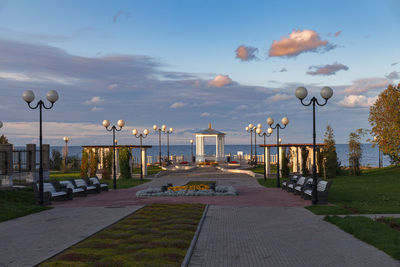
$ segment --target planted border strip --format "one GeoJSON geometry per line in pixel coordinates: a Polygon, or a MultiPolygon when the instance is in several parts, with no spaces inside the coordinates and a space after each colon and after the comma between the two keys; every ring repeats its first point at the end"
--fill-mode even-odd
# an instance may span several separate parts
{"type": "Polygon", "coordinates": [[[141,209],[117,223],[106,228],[87,239],[73,246],[56,256],[39,265],[41,266],[180,266],[186,254],[188,248],[192,240],[198,224],[202,216],[205,205],[201,204],[152,204],[141,209]]]}

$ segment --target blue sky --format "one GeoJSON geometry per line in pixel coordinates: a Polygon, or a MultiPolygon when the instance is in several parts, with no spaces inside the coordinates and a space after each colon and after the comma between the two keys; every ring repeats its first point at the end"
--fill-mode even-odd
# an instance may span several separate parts
{"type": "MultiPolygon", "coordinates": [[[[358,128],[368,128],[368,113],[378,94],[390,84],[398,84],[400,74],[400,52],[398,47],[400,32],[400,3],[396,1],[288,1],[283,4],[277,1],[47,1],[0,1],[0,120],[5,123],[0,132],[6,134],[12,143],[19,145],[37,141],[38,129],[38,113],[28,108],[21,98],[22,92],[28,89],[34,91],[38,99],[43,98],[49,89],[58,90],[60,98],[52,110],[44,112],[44,128],[45,142],[54,145],[63,145],[62,136],[69,136],[71,145],[108,144],[110,137],[101,125],[103,118],[115,123],[124,118],[127,127],[117,135],[121,144],[133,144],[137,142],[131,135],[132,128],[149,129],[155,124],[173,127],[177,132],[170,137],[173,144],[187,144],[197,130],[204,129],[210,121],[216,129],[227,133],[226,144],[246,144],[250,138],[243,128],[250,123],[264,123],[269,115],[278,121],[285,115],[290,119],[289,127],[281,132],[284,142],[312,142],[312,110],[302,106],[294,96],[295,88],[304,85],[312,96],[318,96],[322,87],[331,86],[335,94],[325,107],[317,108],[317,141],[322,141],[326,125],[330,123],[335,132],[337,143],[346,143],[350,132],[358,128]]],[[[154,133],[145,141],[153,145],[159,141],[154,133]]]]}

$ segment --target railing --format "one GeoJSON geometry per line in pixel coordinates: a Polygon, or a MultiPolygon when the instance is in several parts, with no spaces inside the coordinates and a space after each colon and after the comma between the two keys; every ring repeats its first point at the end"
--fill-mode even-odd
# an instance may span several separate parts
{"type": "Polygon", "coordinates": [[[13,150],[13,172],[16,173],[28,172],[29,171],[28,160],[28,153],[30,153],[30,151],[24,150],[13,150]]]}

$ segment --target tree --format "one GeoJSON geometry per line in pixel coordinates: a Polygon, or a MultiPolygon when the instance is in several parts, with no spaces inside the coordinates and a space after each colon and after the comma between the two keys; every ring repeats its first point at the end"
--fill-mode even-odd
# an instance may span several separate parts
{"type": "Polygon", "coordinates": [[[308,151],[307,147],[301,147],[301,154],[302,160],[301,164],[302,168],[302,174],[303,176],[307,176],[309,175],[309,171],[307,167],[307,161],[309,153],[309,149],[308,151]]]}
{"type": "Polygon", "coordinates": [[[123,148],[120,150],[119,157],[119,161],[121,177],[127,179],[127,178],[131,178],[131,171],[130,164],[131,154],[128,148],[123,148]]]}
{"type": "Polygon", "coordinates": [[[0,144],[9,144],[7,137],[3,134],[2,136],[1,134],[0,140],[0,144]]]}
{"type": "Polygon", "coordinates": [[[397,87],[389,84],[388,88],[381,92],[375,104],[370,107],[369,121],[372,127],[371,132],[372,135],[377,137],[377,140],[379,147],[384,154],[388,155],[391,159],[392,163],[396,164],[400,164],[400,91],[400,83],[397,87]]]}
{"type": "Polygon", "coordinates": [[[340,164],[338,161],[333,130],[331,126],[327,125],[325,134],[324,143],[324,152],[325,162],[324,166],[326,175],[329,178],[334,178],[338,172],[338,171],[340,164]]]}
{"type": "Polygon", "coordinates": [[[286,148],[282,147],[281,153],[282,161],[282,167],[281,174],[282,172],[282,177],[285,178],[289,177],[290,171],[289,165],[289,161],[288,156],[286,152],[286,148]]]}
{"type": "Polygon", "coordinates": [[[89,170],[90,174],[89,172],[90,177],[94,177],[96,176],[98,161],[97,153],[96,153],[92,150],[91,149],[89,156],[90,167],[89,170]]]}
{"type": "Polygon", "coordinates": [[[53,149],[52,152],[52,159],[50,161],[50,168],[53,170],[61,170],[62,160],[61,153],[57,150],[53,149]]]}
{"type": "Polygon", "coordinates": [[[80,173],[81,178],[88,178],[88,167],[89,169],[88,162],[88,152],[87,154],[86,150],[82,150],[82,157],[80,173]]]}
{"type": "Polygon", "coordinates": [[[109,179],[111,178],[112,168],[112,152],[110,151],[106,152],[103,152],[103,170],[102,179],[109,179]]]}
{"type": "Polygon", "coordinates": [[[363,129],[358,129],[354,132],[350,132],[349,145],[349,154],[348,156],[349,160],[349,164],[350,170],[349,168],[350,175],[357,176],[361,174],[360,166],[360,162],[362,157],[362,154],[361,139],[365,132],[363,129]]]}

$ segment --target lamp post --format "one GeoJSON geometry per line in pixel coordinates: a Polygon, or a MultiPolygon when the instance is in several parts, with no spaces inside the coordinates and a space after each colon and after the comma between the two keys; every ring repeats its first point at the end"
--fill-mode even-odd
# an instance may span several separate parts
{"type": "Polygon", "coordinates": [[[277,186],[279,189],[280,185],[280,169],[279,156],[280,158],[279,151],[280,143],[281,139],[279,137],[279,129],[285,129],[289,121],[287,117],[283,117],[281,121],[281,122],[284,126],[283,127],[278,123],[273,127],[272,125],[274,122],[273,118],[269,117],[267,120],[267,124],[273,129],[277,129],[277,169],[277,186]]]}
{"type": "Polygon", "coordinates": [[[167,133],[167,162],[168,166],[170,164],[170,160],[169,145],[169,134],[172,134],[173,132],[173,128],[171,128],[168,130],[167,130],[165,125],[162,126],[162,130],[166,135],[167,133]]]}
{"type": "Polygon", "coordinates": [[[323,106],[327,104],[327,100],[331,98],[333,94],[333,90],[329,87],[323,87],[321,90],[320,94],[322,98],[324,98],[325,102],[321,104],[322,103],[319,103],[316,97],[312,97],[309,103],[307,104],[306,105],[303,101],[307,96],[308,93],[306,88],[302,87],[298,87],[295,92],[296,97],[300,100],[303,106],[310,106],[312,103],[313,109],[313,174],[312,197],[312,204],[318,204],[317,185],[316,160],[316,138],[315,115],[315,109],[316,105],[321,106],[323,106]]]}
{"type": "MultiPolygon", "coordinates": [[[[157,125],[153,125],[154,132],[155,131],[157,132],[158,130],[159,138],[159,164],[160,168],[162,163],[161,162],[162,159],[160,158],[162,157],[161,152],[161,134],[162,130],[160,127],[159,129],[157,125]]],[[[164,125],[161,127],[165,128],[166,126],[164,125]]]]}
{"type": "Polygon", "coordinates": [[[106,129],[108,131],[112,131],[113,133],[113,188],[116,189],[117,189],[116,175],[116,159],[115,150],[116,145],[115,132],[117,131],[121,131],[125,124],[124,120],[118,120],[117,124],[119,128],[118,130],[114,124],[111,128],[107,128],[111,125],[110,124],[109,120],[104,120],[102,124],[106,129]]]}
{"type": "MultiPolygon", "coordinates": [[[[264,148],[265,150],[266,142],[266,137],[272,136],[271,135],[273,131],[273,129],[272,128],[268,128],[267,133],[266,132],[262,132],[262,125],[260,124],[258,124],[258,128],[257,128],[256,132],[260,137],[264,137],[264,148]]],[[[264,180],[266,180],[266,154],[264,150],[264,180]]]]}
{"type": "Polygon", "coordinates": [[[250,163],[251,161],[252,163],[253,157],[253,147],[252,138],[252,134],[254,130],[254,128],[253,124],[250,123],[245,129],[246,131],[250,133],[251,147],[250,163]]]}
{"type": "Polygon", "coordinates": [[[137,129],[133,129],[132,133],[135,137],[140,139],[140,179],[143,180],[143,169],[142,152],[142,139],[147,137],[149,133],[149,130],[147,129],[144,130],[143,133],[138,135],[138,131],[137,129]]]}
{"type": "Polygon", "coordinates": [[[46,97],[49,102],[50,102],[50,106],[46,107],[45,103],[41,100],[39,100],[37,104],[31,107],[31,103],[35,98],[33,91],[29,90],[25,90],[22,96],[23,100],[27,103],[29,108],[31,109],[35,109],[39,108],[39,118],[40,116],[39,131],[40,160],[39,175],[39,204],[42,205],[44,204],[43,185],[43,162],[42,139],[42,109],[51,109],[56,101],[57,101],[59,97],[57,92],[55,90],[51,90],[47,93],[46,97]]]}
{"type": "Polygon", "coordinates": [[[382,167],[381,160],[381,152],[378,141],[378,137],[376,135],[374,138],[375,143],[377,143],[378,147],[378,167],[380,168],[382,167]]]}
{"type": "Polygon", "coordinates": [[[192,139],[190,140],[191,148],[191,160],[194,164],[195,161],[193,153],[193,148],[194,140],[192,139]]]}
{"type": "Polygon", "coordinates": [[[65,140],[64,156],[64,167],[66,171],[67,169],[67,163],[68,149],[68,145],[69,137],[63,137],[64,142],[65,140]]]}

